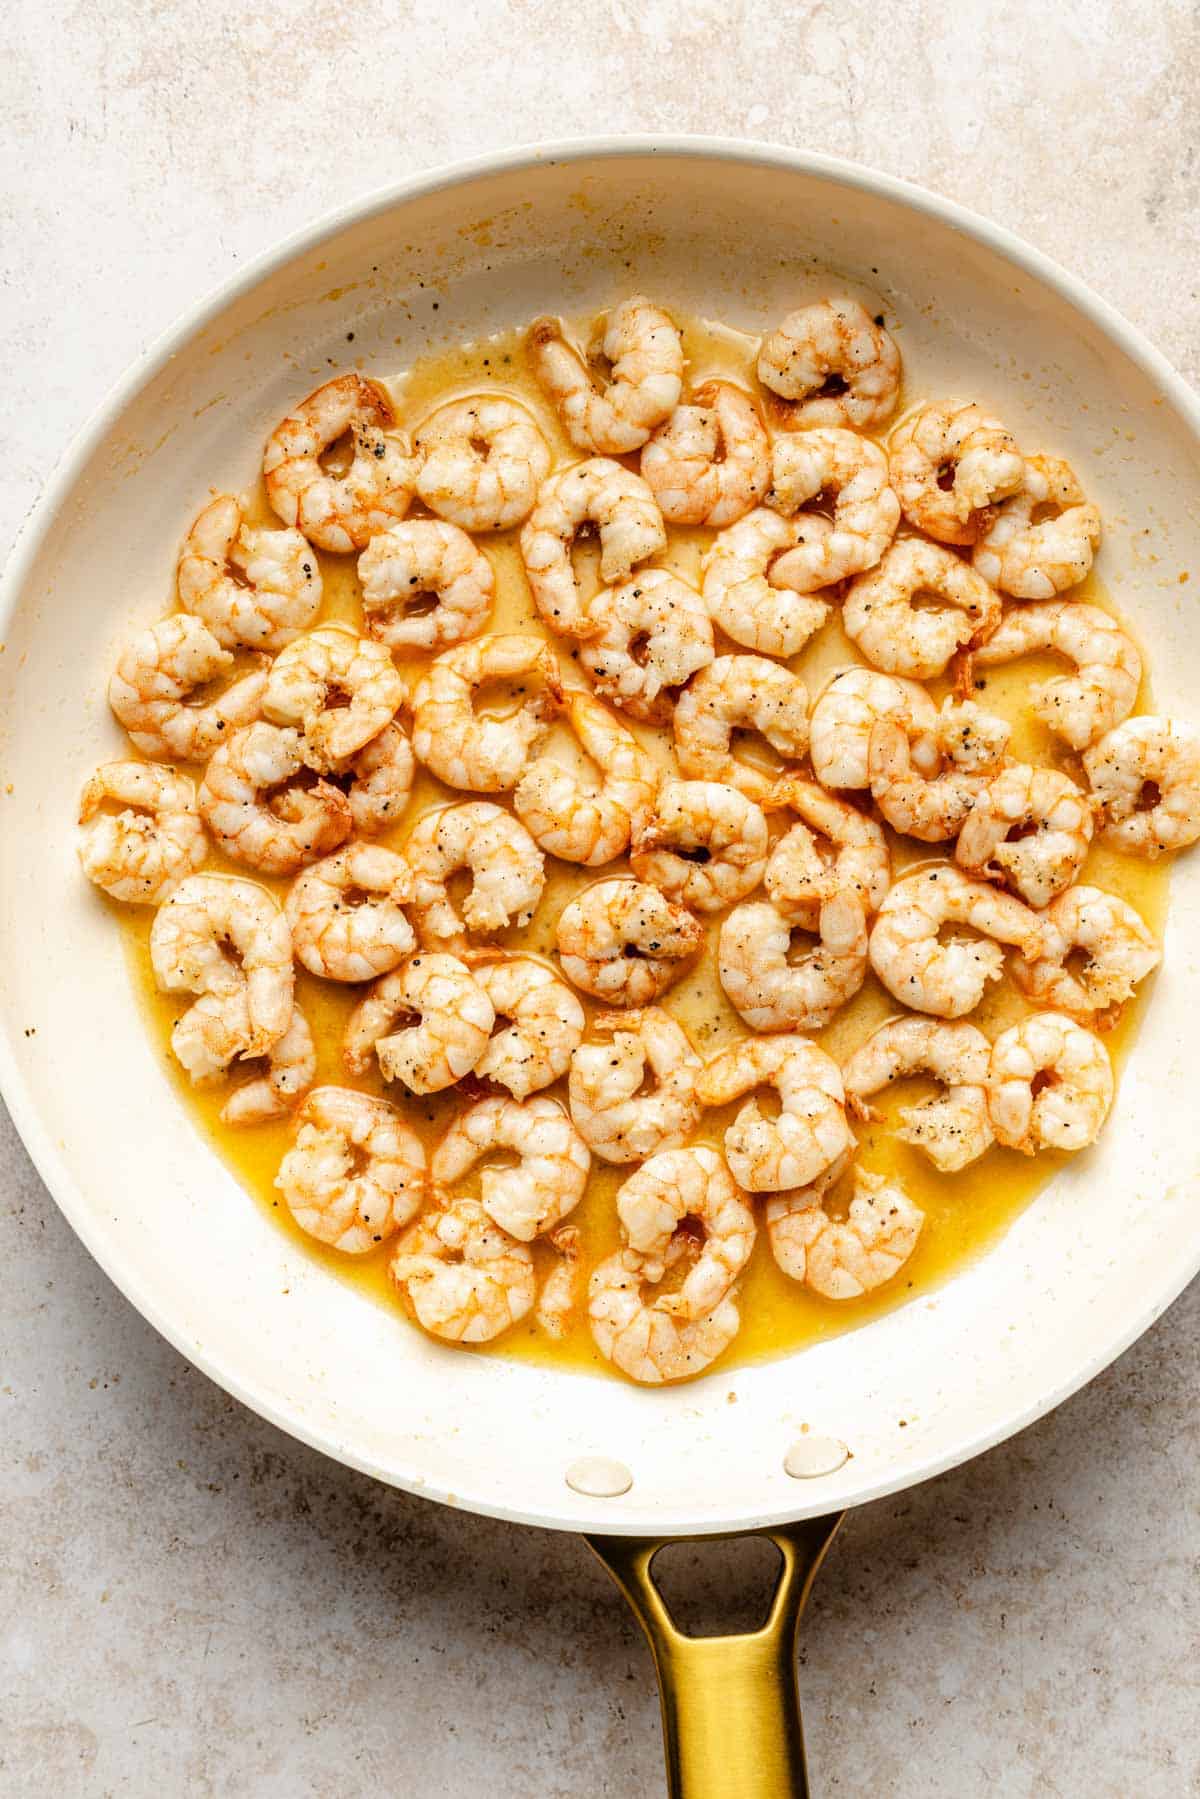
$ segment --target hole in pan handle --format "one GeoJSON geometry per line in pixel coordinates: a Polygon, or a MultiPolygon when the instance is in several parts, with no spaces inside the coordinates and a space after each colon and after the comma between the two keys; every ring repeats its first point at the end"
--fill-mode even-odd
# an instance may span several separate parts
{"type": "Polygon", "coordinates": [[[652,1574],[653,1557],[669,1542],[713,1539],[588,1536],[587,1542],[622,1591],[648,1637],[659,1680],[668,1786],[671,1799],[807,1799],[808,1785],[796,1673],[796,1640],[799,1621],[817,1572],[844,1514],[836,1514],[752,1533],[773,1541],[783,1558],[767,1619],[760,1629],[746,1634],[694,1637],[677,1628],[652,1574]]]}

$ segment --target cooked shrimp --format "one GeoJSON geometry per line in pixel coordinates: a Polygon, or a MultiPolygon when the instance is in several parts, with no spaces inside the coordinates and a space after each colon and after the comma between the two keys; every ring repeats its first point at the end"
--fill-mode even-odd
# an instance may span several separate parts
{"type": "Polygon", "coordinates": [[[220,1112],[221,1123],[235,1127],[252,1126],[286,1117],[313,1084],[317,1070],[316,1048],[306,1017],[298,1006],[294,1006],[291,1021],[286,1031],[266,1050],[264,1073],[235,1089],[220,1112]]]}
{"type": "Polygon", "coordinates": [[[492,609],[496,584],[489,560],[458,525],[430,519],[411,519],[373,537],[358,560],[365,628],[371,637],[390,648],[439,649],[474,637],[485,628],[492,609]]]}
{"type": "Polygon", "coordinates": [[[842,1077],[835,1062],[805,1036],[785,1035],[768,1038],[748,1038],[732,1045],[710,1061],[698,1077],[697,1092],[704,1106],[722,1106],[757,1087],[774,1086],[781,1102],[778,1117],[767,1117],[752,1097],[724,1133],[726,1158],[736,1183],[749,1192],[776,1191],[810,1184],[847,1152],[853,1140],[846,1121],[842,1077]]]}
{"type": "Polygon", "coordinates": [[[369,742],[338,774],[352,776],[347,793],[354,829],[362,835],[375,835],[400,820],[409,801],[415,765],[411,744],[401,727],[393,721],[369,742]]]}
{"type": "Polygon", "coordinates": [[[348,1069],[355,1075],[365,1074],[374,1052],[385,1079],[399,1082],[418,1094],[443,1091],[475,1068],[484,1053],[496,1018],[492,1003],[463,962],[445,953],[421,952],[375,983],[352,1013],[345,1031],[343,1054],[348,1069]],[[415,1015],[417,1022],[395,1032],[392,1026],[415,1015]]]}
{"type": "Polygon", "coordinates": [[[668,418],[680,401],[684,363],[680,333],[669,317],[644,296],[635,294],[614,307],[597,331],[595,349],[612,370],[610,380],[598,391],[589,363],[566,338],[560,319],[542,317],[533,322],[527,340],[535,373],[552,400],[573,443],[586,452],[618,456],[641,448],[655,427],[668,418]]]}
{"type": "Polygon", "coordinates": [[[945,1021],[905,1015],[881,1025],[850,1057],[842,1069],[849,1107],[861,1119],[877,1119],[879,1115],[868,1103],[869,1097],[894,1082],[919,1073],[929,1073],[945,1090],[922,1104],[900,1108],[900,1127],[892,1134],[917,1147],[943,1172],[956,1172],[980,1157],[994,1140],[989,1114],[987,1092],[991,1046],[982,1032],[965,1020],[945,1021]]]}
{"type": "Polygon", "coordinates": [[[656,1006],[637,1011],[597,1014],[591,1027],[603,1040],[578,1045],[571,1059],[569,1101],[572,1118],[588,1146],[605,1161],[618,1164],[635,1161],[685,1142],[699,1118],[700,1106],[695,1090],[701,1063],[683,1029],[669,1014],[656,1006]],[[646,1079],[653,1076],[654,1087],[645,1091],[646,1079]]]}
{"type": "Polygon", "coordinates": [[[540,488],[534,510],[520,532],[520,547],[527,578],[539,614],[551,630],[568,636],[586,636],[593,628],[589,605],[581,596],[570,556],[576,537],[587,526],[595,526],[599,536],[601,581],[615,585],[628,580],[635,566],[666,547],[666,533],[659,505],[646,482],[621,464],[604,458],[593,458],[550,477],[540,488]]]}
{"type": "Polygon", "coordinates": [[[1000,617],[1000,597],[962,559],[936,544],[911,537],[894,543],[875,570],[854,580],[843,605],[843,628],[872,664],[887,673],[925,680],[944,671],[956,651],[975,637],[985,637],[1000,617]],[[917,598],[930,595],[943,603],[936,607],[916,606],[917,598]]]}
{"type": "Polygon", "coordinates": [[[158,764],[121,760],[103,765],[86,782],[80,800],[79,823],[90,826],[79,849],[80,862],[88,878],[116,899],[132,904],[159,905],[179,882],[201,867],[207,853],[207,836],[197,811],[194,783],[172,769],[158,764]],[[124,807],[120,812],[103,810],[109,803],[124,807]]]}
{"type": "Polygon", "coordinates": [[[833,496],[833,517],[807,512],[796,519],[797,541],[774,565],[773,580],[800,593],[809,593],[875,567],[894,537],[900,517],[900,505],[888,482],[887,455],[873,442],[845,429],[814,429],[776,437],[773,448],[772,479],[765,503],[788,517],[827,494],[833,496]]]}
{"type": "Polygon", "coordinates": [[[577,1227],[564,1225],[548,1234],[548,1241],[555,1248],[557,1258],[538,1290],[535,1316],[538,1326],[554,1339],[561,1340],[566,1334],[580,1302],[584,1267],[580,1251],[580,1236],[577,1227]]]}
{"type": "Polygon", "coordinates": [[[285,909],[291,927],[295,956],[311,973],[337,982],[362,982],[393,970],[414,947],[414,931],[403,908],[413,893],[413,878],[406,860],[382,846],[354,842],[299,875],[287,894],[285,909]]]}
{"type": "Polygon", "coordinates": [[[296,1119],[296,1141],[283,1159],[275,1182],[299,1227],[320,1241],[351,1255],[366,1254],[404,1225],[420,1210],[427,1191],[425,1156],[419,1139],[392,1105],[353,1089],[325,1086],[310,1093],[296,1119]]]}
{"type": "Polygon", "coordinates": [[[413,749],[418,759],[449,786],[486,793],[512,789],[526,770],[531,752],[543,737],[562,697],[554,656],[540,639],[516,635],[499,635],[455,647],[436,658],[418,684],[413,697],[413,749]],[[521,699],[517,710],[501,717],[476,714],[474,703],[477,690],[491,682],[512,682],[521,677],[521,699]]]}
{"type": "Polygon", "coordinates": [[[993,522],[976,544],[972,557],[976,571],[1003,592],[1022,599],[1048,600],[1083,580],[1089,572],[1102,530],[1099,509],[1088,503],[1069,464],[1055,458],[1035,456],[1025,460],[1023,486],[999,506],[993,522]],[[1035,512],[1054,507],[1056,515],[1033,523],[1035,512]]]}
{"type": "Polygon", "coordinates": [[[807,952],[793,958],[793,936],[799,926],[773,903],[749,901],[735,907],[721,925],[718,949],[718,973],[722,988],[741,1017],[753,1029],[766,1032],[821,1029],[862,986],[867,968],[866,914],[860,898],[845,894],[823,902],[815,928],[817,940],[807,952]]]}
{"type": "Polygon", "coordinates": [[[797,654],[827,619],[830,608],[826,602],[809,594],[796,592],[780,579],[777,572],[785,553],[795,548],[800,537],[798,524],[760,506],[720,533],[702,560],[703,600],[713,621],[735,642],[759,653],[786,658],[797,654]]]}
{"type": "Polygon", "coordinates": [[[642,1007],[651,1004],[683,971],[703,943],[704,931],[699,921],[683,907],[672,903],[654,886],[618,877],[600,881],[572,900],[559,917],[555,938],[564,973],[576,987],[611,1004],[642,1007]]]}
{"type": "Polygon", "coordinates": [[[503,1086],[520,1102],[565,1074],[586,1027],[582,1005],[567,985],[545,964],[528,955],[471,952],[466,959],[476,981],[493,1006],[497,1022],[507,1020],[507,1026],[492,1036],[473,1072],[503,1086]]]}
{"type": "Polygon", "coordinates": [[[774,800],[796,812],[802,822],[786,833],[774,847],[766,866],[765,883],[772,902],[792,921],[815,930],[820,909],[834,899],[856,903],[865,916],[877,911],[891,882],[890,852],[882,828],[856,806],[832,794],[817,783],[792,775],[777,783],[774,800]]]}
{"type": "Polygon", "coordinates": [[[897,831],[923,842],[939,842],[955,837],[997,771],[1012,733],[1007,721],[986,713],[971,701],[944,703],[933,732],[944,765],[936,775],[920,771],[914,763],[914,737],[928,750],[928,732],[896,719],[881,719],[872,726],[868,759],[872,794],[885,821],[897,831]]]}
{"type": "Polygon", "coordinates": [[[457,400],[438,408],[414,433],[414,448],[421,462],[416,484],[417,495],[430,509],[455,525],[474,532],[506,530],[520,524],[532,510],[539,486],[550,471],[550,449],[539,426],[524,407],[502,395],[485,394],[457,400]]]}
{"type": "Polygon", "coordinates": [[[899,390],[901,364],[898,348],[889,333],[850,296],[834,296],[788,313],[778,328],[763,340],[756,369],[761,382],[784,399],[798,403],[793,410],[793,423],[805,427],[852,427],[866,432],[882,424],[894,410],[899,390]]]}
{"type": "Polygon", "coordinates": [[[1034,1014],[999,1035],[992,1048],[989,1076],[989,1104],[995,1137],[1004,1145],[1032,1155],[1042,1148],[1076,1151],[1096,1141],[1112,1103],[1114,1085],[1110,1057],[1098,1037],[1071,1018],[1053,1011],[1034,1014]]]}
{"type": "Polygon", "coordinates": [[[372,535],[402,520],[410,507],[418,466],[407,439],[393,430],[396,422],[389,398],[380,383],[347,373],[319,387],[276,427],[267,441],[262,462],[268,497],[276,513],[318,547],[337,554],[363,549],[372,535]],[[346,437],[353,457],[345,473],[335,474],[326,470],[320,459],[346,437]]]}
{"type": "Polygon", "coordinates": [[[195,761],[205,760],[234,729],[258,718],[267,680],[265,667],[240,676],[220,696],[189,706],[188,697],[234,666],[234,660],[202,621],[185,612],[162,620],[140,632],[122,651],[108,687],[109,705],[137,748],[148,757],[195,761]]]}
{"type": "Polygon", "coordinates": [[[771,479],[771,443],[756,403],[747,393],[727,381],[713,380],[695,390],[690,403],[678,405],[642,450],[640,468],[668,523],[720,528],[733,523],[761,501],[771,479]]]}
{"type": "Polygon", "coordinates": [[[924,406],[897,429],[891,440],[889,458],[892,485],[908,522],[942,543],[972,545],[993,525],[995,503],[1017,493],[1024,482],[1026,466],[1011,432],[972,401],[951,400],[924,406]]]}
{"type": "Polygon", "coordinates": [[[265,715],[276,724],[297,727],[303,731],[306,761],[320,772],[336,771],[390,724],[405,695],[404,682],[386,647],[340,624],[327,624],[295,640],[274,659],[261,706],[265,715]]]}
{"type": "Polygon", "coordinates": [[[431,1174],[442,1190],[463,1179],[481,1158],[507,1153],[518,1156],[517,1166],[483,1166],[479,1179],[481,1205],[490,1218],[511,1236],[525,1243],[556,1225],[579,1204],[592,1162],[589,1151],[560,1104],[550,1098],[536,1096],[522,1101],[494,1096],[477,1101],[454,1121],[432,1155],[431,1174]]]}
{"type": "Polygon", "coordinates": [[[761,881],[769,847],[766,819],[760,807],[735,788],[715,782],[667,780],[661,784],[653,813],[635,827],[630,850],[630,866],[640,880],[648,881],[672,899],[703,912],[720,910],[751,892],[761,881]]]}
{"type": "Polygon", "coordinates": [[[318,560],[306,538],[296,529],[272,530],[246,526],[241,501],[225,493],[209,503],[194,522],[183,545],[177,571],[178,600],[185,611],[199,617],[226,650],[244,646],[276,653],[316,621],[322,599],[322,579],[318,560]]]}
{"type": "Polygon", "coordinates": [[[914,1252],[925,1217],[896,1181],[855,1168],[853,1196],[845,1219],[835,1219],[824,1210],[822,1190],[812,1188],[771,1198],[766,1207],[766,1227],[776,1261],[786,1274],[830,1300],[856,1299],[884,1285],[902,1269],[914,1252]]]}
{"type": "Polygon", "coordinates": [[[716,1151],[706,1146],[664,1150],[654,1155],[625,1180],[617,1195],[616,1209],[630,1249],[644,1259],[644,1277],[653,1282],[666,1275],[666,1259],[677,1230],[685,1218],[694,1219],[704,1230],[704,1239],[699,1258],[692,1263],[676,1292],[658,1297],[653,1309],[692,1321],[707,1316],[730,1292],[752,1253],[756,1232],[754,1216],[716,1151]]]}
{"type": "Polygon", "coordinates": [[[199,809],[219,845],[231,858],[269,874],[288,874],[338,847],[350,834],[352,826],[351,804],[341,790],[322,780],[310,786],[290,785],[305,767],[300,732],[259,722],[234,733],[209,760],[198,795],[199,809]]]}
{"type": "Polygon", "coordinates": [[[1092,793],[1102,809],[1105,837],[1123,850],[1156,859],[1160,854],[1185,848],[1200,837],[1200,734],[1190,725],[1161,716],[1145,715],[1127,719],[1084,752],[1083,763],[1092,793]]]}
{"type": "Polygon", "coordinates": [[[902,877],[889,890],[870,934],[869,953],[873,969],[887,990],[907,1007],[944,1018],[958,1018],[972,1011],[982,997],[987,983],[1000,978],[1005,963],[1001,944],[1014,944],[1026,958],[1037,958],[1049,936],[1043,919],[1017,899],[986,882],[970,879],[949,864],[902,877]],[[982,934],[978,937],[940,940],[940,929],[949,922],[964,925],[982,934]]]}
{"type": "MultiPolygon", "coordinates": [[[[650,1283],[647,1260],[629,1248],[607,1258],[594,1269],[589,1282],[588,1316],[592,1337],[603,1355],[632,1379],[643,1384],[657,1385],[687,1378],[703,1371],[730,1345],[740,1327],[740,1314],[733,1297],[724,1297],[709,1314],[698,1319],[679,1317],[644,1299],[643,1288],[650,1283]]],[[[671,1267],[689,1254],[688,1241],[677,1237],[664,1260],[671,1267]]]]}
{"type": "Polygon", "coordinates": [[[1015,960],[1012,974],[1023,991],[1042,1004],[1081,1018],[1110,1013],[1133,997],[1136,986],[1159,964],[1160,953],[1153,936],[1136,910],[1124,901],[1100,889],[1084,885],[1070,887],[1049,903],[1044,915],[1050,931],[1042,955],[1034,961],[1015,960]]]}
{"type": "Polygon", "coordinates": [[[201,996],[196,1007],[176,1023],[171,1046],[195,1083],[207,1080],[223,1070],[234,1057],[251,1058],[265,1053],[286,1031],[292,1016],[294,988],[291,935],[286,917],[269,892],[250,880],[220,875],[191,874],[155,913],[148,943],[156,985],[164,992],[188,992],[201,996]]]}
{"type": "Polygon", "coordinates": [[[544,856],[520,820],[488,801],[455,804],[426,814],[416,823],[403,848],[412,876],[412,914],[421,944],[458,953],[467,948],[469,931],[487,934],[528,923],[540,900],[545,885],[544,856]],[[449,879],[463,869],[471,873],[471,886],[459,912],[449,894],[449,879]]]}
{"type": "Polygon", "coordinates": [[[388,1271],[412,1317],[434,1336],[453,1342],[480,1343],[494,1339],[528,1313],[535,1300],[535,1278],[531,1251],[493,1223],[476,1200],[459,1197],[419,1220],[401,1239],[388,1271]]]}
{"type": "Polygon", "coordinates": [[[720,656],[697,673],[678,698],[673,719],[676,756],[682,773],[690,779],[720,782],[736,788],[760,806],[772,805],[779,770],[763,768],[744,762],[732,752],[734,731],[756,730],[781,757],[795,760],[803,756],[808,746],[808,691],[802,678],[768,658],[746,654],[720,656]]]}
{"type": "Polygon", "coordinates": [[[1040,909],[1071,883],[1084,863],[1093,834],[1092,800],[1064,774],[1050,767],[1011,763],[993,777],[975,803],[958,836],[954,858],[970,874],[1007,881],[1028,904],[1040,909]]]}
{"type": "Polygon", "coordinates": [[[909,728],[917,770],[932,775],[938,767],[938,751],[932,732],[938,713],[926,690],[917,683],[853,665],[834,675],[816,700],[810,719],[810,756],[815,774],[824,787],[835,790],[860,790],[870,787],[869,750],[872,728],[879,719],[894,719],[909,728]]]}
{"type": "Polygon", "coordinates": [[[632,827],[651,812],[658,784],[658,769],[630,731],[598,699],[580,689],[564,693],[564,708],[580,746],[601,771],[600,787],[585,782],[575,771],[545,757],[534,762],[512,793],[515,810],[533,838],[547,854],[586,866],[599,866],[622,854],[627,847],[632,827]]]}
{"type": "Polygon", "coordinates": [[[678,575],[665,569],[647,569],[615,589],[600,594],[592,604],[593,634],[580,646],[580,659],[595,690],[642,722],[669,723],[673,691],[713,660],[713,627],[701,595],[678,575]]]}
{"type": "Polygon", "coordinates": [[[1032,687],[1028,698],[1032,712],[1074,750],[1081,750],[1128,717],[1136,702],[1142,674],[1142,659],[1135,644],[1110,615],[1090,605],[1064,601],[1011,608],[990,638],[971,654],[976,667],[1004,663],[1046,648],[1076,664],[1076,675],[1056,677],[1032,687]]]}

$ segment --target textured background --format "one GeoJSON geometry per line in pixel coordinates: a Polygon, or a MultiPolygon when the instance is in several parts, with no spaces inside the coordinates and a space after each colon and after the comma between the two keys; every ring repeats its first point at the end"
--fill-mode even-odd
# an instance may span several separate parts
{"type": "MultiPolygon", "coordinates": [[[[8,0],[0,96],[8,174],[0,233],[6,450],[0,533],[9,542],[65,440],[134,355],[182,309],[268,242],[365,189],[435,163],[539,137],[646,129],[740,134],[837,153],[925,183],[1009,225],[1099,288],[1194,378],[1200,19],[1184,0],[1066,0],[1055,7],[938,0],[747,1],[575,0],[418,7],[367,0],[109,0],[107,6],[8,0]]],[[[399,1789],[425,1796],[637,1795],[658,1790],[658,1725],[648,1657],[614,1592],[579,1541],[464,1517],[377,1487],[290,1442],[210,1386],[133,1313],[74,1242],[7,1127],[0,1142],[0,1794],[237,1796],[344,1799],[399,1789]]],[[[853,1516],[820,1580],[804,1633],[803,1688],[816,1794],[1184,1795],[1200,1793],[1195,1610],[1199,1294],[1195,1289],[1119,1364],[1051,1418],[963,1471],[853,1516]]],[[[684,1577],[719,1592],[727,1568],[684,1577]]]]}

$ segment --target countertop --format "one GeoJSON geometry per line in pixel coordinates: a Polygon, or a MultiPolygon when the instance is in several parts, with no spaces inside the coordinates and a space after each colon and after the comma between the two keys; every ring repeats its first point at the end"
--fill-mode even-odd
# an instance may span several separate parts
{"type": "MultiPolygon", "coordinates": [[[[748,136],[840,154],[926,184],[1008,225],[1097,287],[1194,379],[1200,350],[1194,297],[1200,238],[1195,121],[1200,92],[1200,16],[1181,0],[1066,0],[1061,6],[856,0],[840,4],[641,0],[485,0],[466,8],[323,0],[113,0],[105,7],[20,0],[7,10],[0,115],[8,155],[1,252],[5,452],[0,538],[9,543],[66,439],[136,353],[194,299],[266,244],[365,189],[439,162],[541,137],[654,129],[748,136]]],[[[112,1288],[68,1231],[7,1123],[0,1138],[0,1794],[346,1799],[401,1790],[424,1798],[641,1795],[661,1790],[657,1707],[649,1657],[619,1598],[580,1540],[471,1518],[387,1490],[331,1464],[258,1420],[182,1361],[112,1288]]],[[[819,1580],[803,1632],[802,1691],[816,1794],[1150,1796],[1200,1793],[1196,1583],[1200,1286],[1113,1367],[1052,1417],[960,1471],[852,1515],[819,1580]]],[[[709,1545],[681,1579],[718,1592],[731,1572],[709,1545]]]]}

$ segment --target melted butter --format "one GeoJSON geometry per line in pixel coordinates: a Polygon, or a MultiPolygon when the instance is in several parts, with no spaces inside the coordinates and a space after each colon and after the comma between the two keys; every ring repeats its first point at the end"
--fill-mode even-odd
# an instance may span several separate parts
{"type": "MultiPolygon", "coordinates": [[[[898,1082],[876,1098],[879,1119],[858,1126],[862,1166],[900,1181],[927,1219],[917,1250],[896,1279],[862,1300],[835,1303],[810,1293],[779,1271],[762,1231],[741,1284],[742,1328],[720,1369],[787,1353],[845,1331],[932,1291],[995,1243],[1063,1163],[1062,1156],[1027,1158],[997,1147],[956,1175],[944,1175],[894,1135],[899,1110],[933,1092],[930,1082],[898,1082]]],[[[156,991],[148,962],[149,912],[113,906],[126,941],[131,971],[153,1035],[182,1102],[197,1125],[249,1194],[310,1257],[403,1320],[387,1271],[392,1245],[359,1259],[322,1246],[299,1230],[273,1183],[292,1136],[287,1121],[236,1131],[218,1118],[230,1090],[246,1075],[202,1091],[192,1088],[169,1050],[170,1028],[191,1001],[156,991]]],[[[423,361],[391,383],[400,416],[411,424],[448,399],[489,390],[510,394],[533,411],[561,464],[578,459],[532,377],[519,336],[509,334],[423,361]]],[[[1067,753],[1026,707],[1028,688],[1063,667],[1053,656],[1040,654],[981,672],[978,701],[1012,722],[1012,755],[1078,772],[1067,753]]],[[[662,1001],[705,1057],[745,1032],[719,987],[714,961],[719,919],[709,916],[705,954],[662,1001]]],[[[1128,899],[1160,936],[1167,906],[1167,863],[1149,864],[1096,844],[1080,878],[1128,899]]],[[[318,1084],[348,1084],[340,1053],[345,1024],[362,991],[325,982],[298,970],[297,997],[312,1026],[318,1053],[318,1084]]],[[[480,539],[496,576],[496,603],[489,630],[545,635],[525,581],[515,531],[480,539]]],[[[553,1341],[529,1318],[495,1343],[471,1351],[611,1374],[592,1342],[582,1314],[564,1341],[553,1341]]],[[[631,1170],[595,1161],[585,1197],[572,1216],[588,1269],[620,1246],[614,1195],[631,1170]]],[[[693,318],[683,328],[692,384],[717,375],[751,383],[755,343],[735,332],[693,318]]],[[[530,926],[497,938],[504,945],[551,958],[558,913],[598,873],[547,859],[546,892],[530,926]]],[[[816,1038],[841,1061],[899,1008],[871,974],[861,991],[816,1038]]],[[[462,1100],[454,1093],[418,1098],[385,1086],[377,1073],[353,1083],[397,1102],[430,1151],[462,1100]]],[[[815,694],[835,670],[859,659],[836,614],[792,665],[815,694]]],[[[353,558],[322,555],[323,618],[361,624],[360,596],[353,558]]],[[[399,850],[422,813],[464,798],[420,770],[404,817],[378,840],[399,850]]],[[[1031,1009],[1007,977],[992,987],[972,1018],[991,1037],[1031,1009]]],[[[714,533],[675,528],[661,562],[698,586],[700,560],[714,533]]],[[[1135,1037],[1152,979],[1105,1040],[1118,1071],[1135,1037]]],[[[705,1113],[695,1140],[718,1145],[736,1106],[705,1113]]],[[[676,769],[668,734],[633,726],[666,770],[676,769]]],[[[585,592],[600,587],[594,548],[585,542],[576,557],[585,592]]],[[[929,847],[892,838],[895,866],[930,860],[929,847]]],[[[544,747],[558,759],[580,759],[572,739],[557,727],[544,747]]],[[[1117,612],[1099,582],[1091,578],[1071,596],[1117,612]]],[[[569,645],[551,639],[565,677],[582,686],[569,645]]],[[[250,511],[264,522],[275,522],[261,491],[250,511]]],[[[418,657],[400,663],[411,683],[427,659],[418,657]]],[[[553,1258],[546,1244],[534,1244],[541,1268],[553,1258]]],[[[504,696],[488,694],[488,709],[504,710],[504,696]]],[[[770,822],[777,837],[791,820],[778,815],[770,822]]],[[[248,873],[214,855],[210,866],[248,873]]],[[[565,1103],[565,1081],[546,1091],[565,1103]]],[[[281,899],[288,882],[265,880],[281,899]]],[[[478,1168],[462,1189],[477,1192],[478,1168]]],[[[718,637],[718,654],[739,649],[718,637]]],[[[1138,710],[1151,704],[1144,684],[1138,710]]],[[[599,1009],[581,995],[590,1016],[599,1009]]]]}

